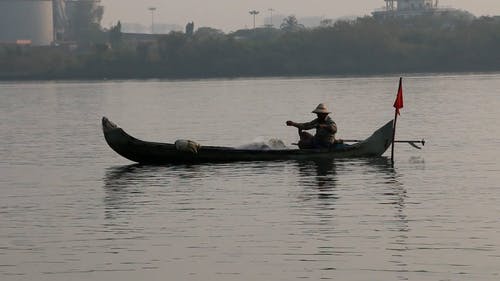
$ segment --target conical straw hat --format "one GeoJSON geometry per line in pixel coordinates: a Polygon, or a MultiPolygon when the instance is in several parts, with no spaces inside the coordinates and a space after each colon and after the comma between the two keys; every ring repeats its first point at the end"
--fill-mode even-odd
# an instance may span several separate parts
{"type": "Polygon", "coordinates": [[[323,103],[320,103],[312,113],[324,113],[328,114],[331,113],[323,103]]]}

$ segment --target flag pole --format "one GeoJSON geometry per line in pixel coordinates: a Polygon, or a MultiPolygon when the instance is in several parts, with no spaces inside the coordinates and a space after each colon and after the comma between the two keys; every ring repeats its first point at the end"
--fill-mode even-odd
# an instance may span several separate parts
{"type": "Polygon", "coordinates": [[[396,109],[395,114],[395,115],[393,123],[393,136],[392,140],[391,155],[391,163],[394,164],[394,148],[395,140],[396,128],[398,113],[396,109]]]}
{"type": "Polygon", "coordinates": [[[395,115],[393,123],[393,136],[392,140],[391,157],[391,163],[394,164],[394,148],[396,131],[397,119],[399,114],[400,114],[399,110],[404,107],[403,106],[403,98],[402,81],[402,77],[400,77],[398,91],[396,99],[394,104],[395,110],[395,115]]]}

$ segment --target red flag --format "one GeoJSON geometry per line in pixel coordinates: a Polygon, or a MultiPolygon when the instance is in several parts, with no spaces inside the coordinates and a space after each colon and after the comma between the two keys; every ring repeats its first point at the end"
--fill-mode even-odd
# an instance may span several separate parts
{"type": "Polygon", "coordinates": [[[393,106],[396,108],[396,112],[399,116],[400,114],[400,109],[403,108],[403,95],[402,82],[402,78],[401,76],[399,83],[399,87],[396,100],[395,101],[393,106]]]}

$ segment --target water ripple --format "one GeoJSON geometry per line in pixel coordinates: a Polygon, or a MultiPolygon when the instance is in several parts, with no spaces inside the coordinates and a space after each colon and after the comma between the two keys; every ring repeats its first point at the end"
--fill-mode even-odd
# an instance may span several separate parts
{"type": "Polygon", "coordinates": [[[497,280],[500,273],[499,204],[498,184],[500,177],[498,138],[500,75],[408,76],[405,88],[405,108],[397,124],[400,138],[426,138],[429,142],[421,152],[403,144],[396,146],[396,166],[392,166],[388,158],[326,161],[289,161],[203,165],[153,166],[131,164],[110,150],[103,139],[98,119],[105,114],[117,121],[131,134],[146,140],[168,142],[184,136],[206,145],[241,145],[259,136],[264,139],[278,137],[288,143],[297,141],[296,131],[283,126],[283,120],[307,120],[312,117],[309,112],[320,100],[332,105],[341,138],[360,138],[370,134],[380,123],[393,117],[392,102],[397,80],[393,77],[211,80],[201,81],[133,81],[0,83],[0,191],[0,280],[163,280],[167,275],[169,280],[324,280],[497,280]],[[190,115],[181,114],[188,104],[190,115]]]}

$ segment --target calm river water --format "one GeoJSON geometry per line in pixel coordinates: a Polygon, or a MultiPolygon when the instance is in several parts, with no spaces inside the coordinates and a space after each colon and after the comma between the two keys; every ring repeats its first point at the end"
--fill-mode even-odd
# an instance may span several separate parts
{"type": "Polygon", "coordinates": [[[359,159],[323,162],[291,161],[182,166],[140,166],[118,156],[105,144],[100,125],[101,116],[106,116],[136,137],[150,141],[172,142],[179,138],[194,139],[202,144],[236,146],[276,137],[288,144],[296,141],[296,130],[285,126],[285,120],[310,121],[314,116],[309,112],[323,101],[334,111],[333,116],[339,127],[339,138],[364,138],[393,117],[393,105],[399,77],[211,80],[190,81],[16,82],[0,82],[0,280],[321,280],[500,280],[500,75],[471,75],[411,76],[404,79],[405,105],[398,123],[398,138],[403,139],[427,139],[427,145],[421,151],[404,144],[396,145],[396,166],[392,169],[386,158],[370,160],[359,159]]]}

